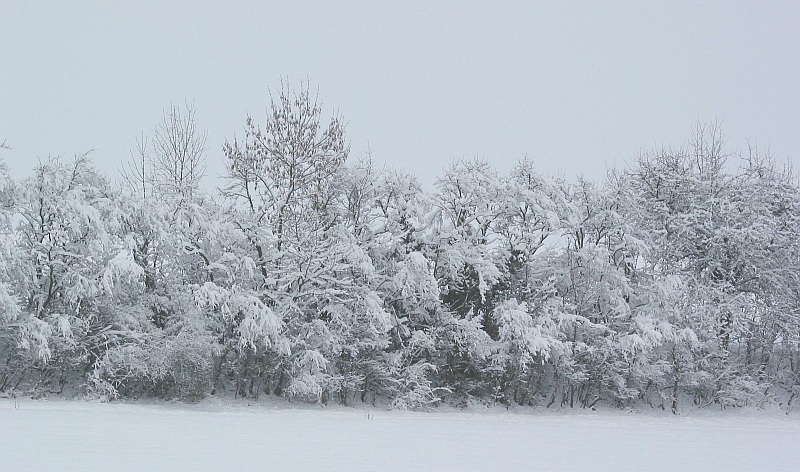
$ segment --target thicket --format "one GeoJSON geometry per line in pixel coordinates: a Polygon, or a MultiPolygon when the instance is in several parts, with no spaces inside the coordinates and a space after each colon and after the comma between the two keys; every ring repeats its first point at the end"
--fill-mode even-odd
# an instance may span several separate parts
{"type": "Polygon", "coordinates": [[[571,181],[542,177],[526,159],[501,176],[486,161],[455,161],[427,192],[409,172],[378,170],[368,158],[351,160],[343,122],[337,115],[324,122],[319,102],[304,89],[295,93],[284,87],[260,125],[248,117],[243,135],[224,144],[227,178],[213,194],[202,191],[206,135],[196,129],[193,110],[170,109],[150,137],[142,139],[118,186],[97,172],[86,155],[70,161],[51,159],[36,166],[31,176],[17,182],[0,166],[0,392],[77,392],[107,398],[153,396],[195,401],[207,395],[276,396],[311,402],[388,402],[395,408],[427,408],[445,402],[590,407],[600,402],[624,408],[646,405],[678,411],[686,405],[741,406],[780,401],[789,406],[800,391],[800,189],[792,172],[750,148],[745,155],[728,153],[718,126],[698,126],[685,146],[641,154],[626,168],[612,171],[601,185],[581,178],[571,181]]]}

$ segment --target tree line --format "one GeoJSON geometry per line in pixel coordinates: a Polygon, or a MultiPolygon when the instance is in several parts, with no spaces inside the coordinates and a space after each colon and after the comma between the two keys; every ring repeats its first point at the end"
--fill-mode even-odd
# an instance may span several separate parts
{"type": "Polygon", "coordinates": [[[143,136],[117,184],[96,170],[87,156],[42,161],[28,178],[16,180],[0,165],[0,390],[37,394],[75,392],[107,399],[151,396],[196,401],[207,395],[278,396],[306,402],[388,402],[392,408],[419,408],[475,402],[586,408],[599,403],[624,408],[648,405],[678,412],[689,405],[726,407],[781,402],[788,407],[800,391],[800,188],[792,171],[754,149],[729,153],[718,125],[698,125],[685,145],[643,153],[599,183],[579,178],[570,181],[542,176],[525,158],[503,176],[481,159],[453,161],[427,192],[410,172],[379,170],[368,156],[352,160],[341,116],[324,119],[320,103],[305,87],[295,91],[284,86],[261,121],[247,117],[243,135],[225,142],[226,177],[213,193],[202,190],[206,134],[197,129],[193,107],[171,107],[150,136],[143,136]]]}

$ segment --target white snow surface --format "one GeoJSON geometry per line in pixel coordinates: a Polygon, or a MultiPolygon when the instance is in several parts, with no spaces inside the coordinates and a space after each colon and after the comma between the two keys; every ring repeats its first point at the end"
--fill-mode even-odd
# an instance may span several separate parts
{"type": "Polygon", "coordinates": [[[731,410],[723,411],[692,410],[678,417],[658,411],[643,412],[525,409],[508,412],[502,408],[416,412],[388,411],[376,408],[318,407],[275,402],[252,405],[242,402],[214,400],[195,405],[168,403],[104,403],[64,400],[0,399],[0,469],[42,471],[209,471],[244,470],[307,471],[564,471],[788,471],[800,468],[800,416],[776,411],[731,410]]]}

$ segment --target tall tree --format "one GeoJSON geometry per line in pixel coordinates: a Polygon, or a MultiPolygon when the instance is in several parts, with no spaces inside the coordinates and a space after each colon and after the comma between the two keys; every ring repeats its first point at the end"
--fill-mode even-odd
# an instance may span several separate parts
{"type": "Polygon", "coordinates": [[[326,401],[331,392],[344,395],[359,382],[358,366],[362,357],[385,346],[389,318],[371,287],[374,269],[368,256],[358,245],[336,203],[339,199],[332,181],[349,154],[343,120],[334,114],[326,126],[322,125],[322,106],[305,85],[296,94],[285,86],[273,100],[263,129],[248,116],[243,145],[236,140],[223,146],[228,162],[228,186],[224,192],[236,205],[235,223],[249,243],[259,276],[251,288],[281,321],[284,342],[264,369],[273,373],[268,380],[274,392],[326,401]]]}

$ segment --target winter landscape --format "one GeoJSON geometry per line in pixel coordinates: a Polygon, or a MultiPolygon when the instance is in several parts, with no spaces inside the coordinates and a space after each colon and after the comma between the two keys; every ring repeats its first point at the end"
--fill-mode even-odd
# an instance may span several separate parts
{"type": "Polygon", "coordinates": [[[2,176],[2,259],[0,263],[0,391],[89,396],[97,399],[156,398],[198,401],[211,394],[255,399],[264,395],[327,405],[387,401],[393,409],[422,409],[475,403],[580,408],[656,408],[677,414],[686,408],[780,407],[790,412],[800,387],[800,234],[800,188],[792,171],[752,148],[741,167],[729,172],[724,139],[717,124],[698,125],[686,146],[644,153],[628,167],[611,171],[606,183],[545,178],[525,158],[507,175],[498,174],[486,160],[455,160],[428,192],[408,173],[379,171],[369,158],[349,161],[344,126],[337,114],[324,124],[319,104],[306,87],[295,91],[284,85],[263,125],[248,117],[244,136],[223,146],[229,174],[212,195],[200,189],[206,136],[197,130],[192,109],[170,108],[149,142],[143,138],[116,185],[95,169],[88,156],[43,161],[24,181],[2,176]]]}
{"type": "MultiPolygon", "coordinates": [[[[347,104],[323,101],[328,84],[275,76],[236,114],[236,128],[209,129],[201,108],[213,97],[236,97],[235,87],[176,97],[144,131],[126,130],[126,153],[79,150],[56,154],[31,154],[25,141],[52,143],[60,125],[31,136],[27,101],[0,118],[0,469],[21,470],[460,470],[760,470],[794,470],[800,460],[800,179],[792,160],[742,136],[728,136],[727,122],[767,124],[787,136],[800,107],[790,105],[797,81],[771,100],[771,111],[789,109],[782,121],[746,112],[702,120],[753,87],[726,85],[718,76],[686,82],[694,90],[671,119],[662,100],[619,121],[623,130],[659,110],[663,123],[686,120],[686,133],[604,162],[605,169],[585,175],[589,160],[555,173],[551,162],[572,159],[578,142],[603,149],[617,135],[570,135],[543,157],[474,155],[459,148],[437,170],[353,142],[347,104]],[[729,100],[704,103],[696,97],[720,89],[729,100]]],[[[508,151],[504,143],[525,136],[561,136],[565,122],[546,128],[543,123],[562,112],[582,125],[601,127],[624,100],[618,96],[593,112],[592,103],[621,88],[617,78],[586,89],[567,112],[575,83],[549,108],[530,105],[540,88],[521,72],[508,84],[512,99],[454,59],[441,72],[456,69],[475,86],[467,93],[453,77],[412,107],[426,131],[508,151]],[[482,118],[459,129],[456,116],[473,114],[482,118]],[[539,112],[547,120],[525,121],[539,112]]],[[[492,43],[507,30],[490,21],[498,15],[527,35],[530,28],[511,14],[466,9],[469,21],[439,5],[441,18],[472,34],[472,19],[494,32],[468,49],[432,24],[420,47],[389,61],[386,71],[439,45],[450,52],[411,68],[405,84],[447,57],[488,64],[515,41],[492,43]]],[[[155,84],[137,90],[131,77],[155,77],[147,55],[142,72],[88,84],[120,84],[110,106],[124,102],[117,124],[56,114],[70,136],[76,127],[114,136],[140,106],[125,88],[149,105],[155,84]]],[[[400,101],[373,105],[395,135],[409,133],[400,102],[416,100],[393,84],[382,89],[385,97],[401,95],[400,101]]],[[[17,103],[9,90],[39,97],[38,77],[13,72],[0,88],[2,105],[17,103]]],[[[583,62],[608,52],[566,42],[555,63],[583,62]]],[[[27,45],[6,49],[14,35],[0,32],[3,58],[25,71],[27,45]]],[[[44,117],[73,91],[66,78],[54,86],[53,105],[38,104],[44,117]]],[[[674,96],[657,83],[632,93],[638,100],[674,96]]],[[[403,154],[442,143],[409,134],[403,154]]],[[[641,70],[641,52],[621,40],[630,69],[641,70]]],[[[179,77],[181,93],[218,66],[179,77]]],[[[179,12],[232,21],[209,6],[179,12]]],[[[416,13],[402,11],[414,20],[399,29],[405,42],[413,41],[416,13]]],[[[16,10],[13,17],[60,25],[58,21],[16,10]]],[[[65,107],[77,113],[90,105],[90,92],[65,107]]],[[[194,57],[200,68],[215,50],[207,43],[194,57]]],[[[636,40],[652,32],[621,21],[636,40]]],[[[792,77],[794,61],[780,60],[781,77],[792,77]]],[[[240,43],[267,34],[258,23],[240,43]]],[[[354,86],[368,97],[380,80],[354,86]]],[[[720,18],[720,24],[739,24],[747,15],[720,18]]],[[[389,31],[396,18],[375,12],[389,31]]],[[[703,51],[692,71],[708,70],[703,51]]],[[[594,77],[595,66],[569,77],[594,77]]],[[[148,47],[156,59],[169,47],[148,47]]],[[[752,45],[760,31],[745,30],[752,45]]]]}
{"type": "Polygon", "coordinates": [[[172,108],[126,168],[120,185],[114,185],[84,157],[43,161],[25,181],[3,176],[0,353],[4,445],[21,435],[33,439],[4,459],[46,470],[68,463],[101,470],[131,454],[128,469],[171,467],[201,470],[255,465],[297,471],[325,463],[335,469],[560,470],[571,468],[598,470],[785,470],[800,459],[796,439],[800,424],[792,410],[800,383],[798,334],[800,188],[793,173],[752,149],[743,167],[729,173],[721,131],[716,124],[698,126],[685,147],[643,154],[630,167],[610,172],[607,184],[546,178],[524,159],[507,175],[500,175],[484,160],[458,160],[437,181],[435,191],[424,191],[409,173],[379,171],[368,158],[349,162],[344,128],[338,116],[323,124],[320,107],[306,87],[296,91],[284,87],[262,126],[248,118],[244,140],[225,143],[228,179],[212,196],[202,190],[204,135],[197,131],[192,109],[172,108]],[[36,453],[43,438],[56,449],[36,453]],[[152,399],[177,400],[188,404],[152,403],[152,399]]]}

